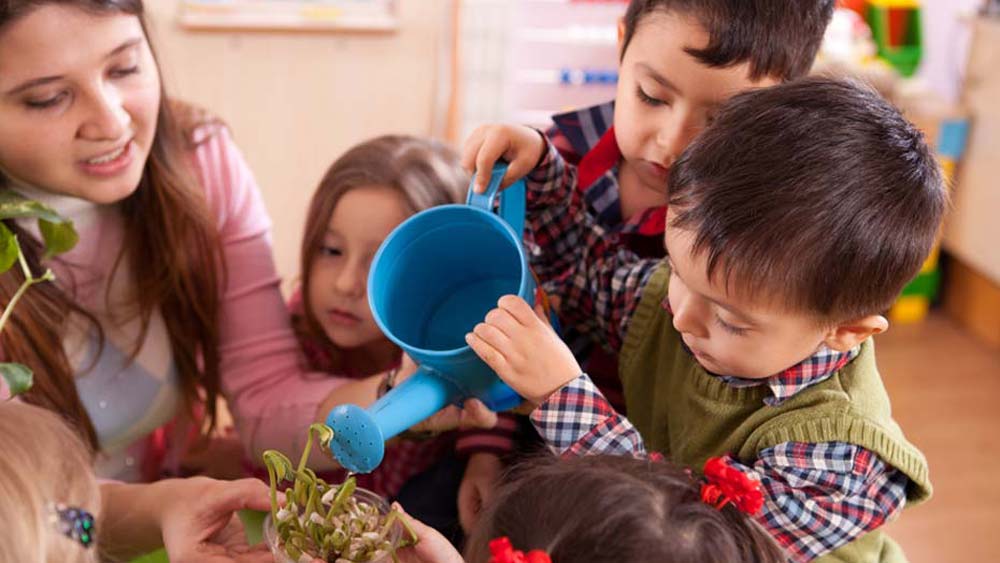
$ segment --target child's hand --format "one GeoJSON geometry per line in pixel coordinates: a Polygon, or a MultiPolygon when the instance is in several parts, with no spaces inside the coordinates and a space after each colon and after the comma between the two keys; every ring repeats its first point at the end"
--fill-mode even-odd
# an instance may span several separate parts
{"type": "Polygon", "coordinates": [[[540,306],[534,311],[523,299],[509,294],[499,300],[498,307],[487,314],[484,322],[476,325],[473,332],[466,335],[466,341],[476,354],[494,370],[500,378],[536,407],[546,400],[550,395],[581,374],[582,370],[570,350],[549,325],[540,306]]]}
{"type": "Polygon", "coordinates": [[[497,424],[497,415],[487,407],[478,399],[471,398],[465,400],[461,408],[454,405],[449,405],[436,413],[426,420],[413,426],[410,430],[416,432],[427,432],[435,434],[456,429],[491,429],[497,424]]]}
{"type": "Polygon", "coordinates": [[[458,501],[459,521],[464,531],[467,535],[471,533],[479,517],[479,513],[492,497],[503,470],[503,464],[498,455],[488,452],[480,452],[471,455],[466,466],[464,476],[458,492],[458,501]]]}
{"type": "Polygon", "coordinates": [[[501,183],[501,188],[505,188],[530,172],[542,159],[546,144],[541,133],[529,127],[517,125],[484,125],[476,129],[465,142],[462,152],[462,166],[472,172],[476,173],[474,190],[478,193],[484,193],[489,183],[493,166],[501,157],[509,163],[508,169],[501,183]]]}
{"type": "Polygon", "coordinates": [[[416,545],[399,550],[396,555],[401,563],[463,563],[462,557],[452,544],[436,530],[409,516],[398,503],[394,503],[393,508],[403,513],[408,523],[418,537],[418,541],[416,545]]]}

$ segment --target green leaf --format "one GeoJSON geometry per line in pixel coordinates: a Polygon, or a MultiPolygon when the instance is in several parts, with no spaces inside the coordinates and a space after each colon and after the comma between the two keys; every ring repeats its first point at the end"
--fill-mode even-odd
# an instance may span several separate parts
{"type": "Polygon", "coordinates": [[[39,218],[38,224],[46,247],[46,255],[49,256],[66,252],[74,247],[77,243],[79,239],[72,222],[68,220],[64,220],[60,222],[52,222],[46,219],[39,218]]]}
{"type": "Polygon", "coordinates": [[[39,202],[27,198],[9,189],[0,190],[0,220],[5,219],[30,217],[34,218],[43,219],[53,223],[62,223],[67,221],[53,210],[47,206],[39,202]]]}
{"type": "Polygon", "coordinates": [[[27,391],[31,388],[33,381],[33,373],[29,368],[21,364],[15,363],[0,363],[0,374],[6,382],[12,397],[27,391]]]}
{"type": "Polygon", "coordinates": [[[285,455],[278,451],[274,450],[266,450],[262,455],[265,466],[269,467],[275,472],[276,482],[280,482],[284,480],[292,480],[295,475],[295,469],[290,460],[285,455]]]}
{"type": "Polygon", "coordinates": [[[318,438],[321,445],[325,450],[329,451],[329,445],[334,437],[334,432],[328,425],[321,423],[314,423],[309,426],[309,431],[313,433],[318,438]]]}
{"type": "Polygon", "coordinates": [[[15,240],[15,236],[4,223],[0,223],[0,273],[5,272],[10,269],[17,260],[18,252],[18,247],[15,240]]]}

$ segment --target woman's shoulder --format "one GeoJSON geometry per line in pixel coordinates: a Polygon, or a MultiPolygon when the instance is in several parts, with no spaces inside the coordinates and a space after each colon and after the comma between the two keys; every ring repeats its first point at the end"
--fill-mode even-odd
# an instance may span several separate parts
{"type": "Polygon", "coordinates": [[[220,117],[197,105],[177,100],[169,100],[169,107],[195,180],[203,192],[205,199],[221,227],[228,225],[234,228],[257,231],[269,228],[270,224],[253,173],[230,133],[229,126],[220,117]],[[236,226],[230,225],[234,218],[239,218],[236,226]]]}
{"type": "Polygon", "coordinates": [[[206,108],[187,101],[176,99],[169,99],[167,103],[170,111],[177,125],[182,141],[187,149],[195,150],[201,145],[221,135],[226,135],[228,127],[223,119],[206,108]]]}
{"type": "Polygon", "coordinates": [[[230,189],[238,186],[247,174],[248,170],[242,155],[232,138],[227,123],[215,114],[198,105],[183,101],[171,99],[168,103],[178,142],[193,164],[195,172],[204,189],[210,193],[217,189],[230,189]]]}

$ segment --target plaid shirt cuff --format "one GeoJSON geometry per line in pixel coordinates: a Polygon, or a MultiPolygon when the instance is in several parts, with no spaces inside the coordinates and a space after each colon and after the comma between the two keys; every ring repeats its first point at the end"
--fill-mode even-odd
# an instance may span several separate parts
{"type": "Polygon", "coordinates": [[[749,465],[730,459],[730,464],[761,481],[765,498],[764,508],[755,517],[796,562],[810,561],[844,545],[879,527],[899,513],[905,505],[908,479],[902,472],[885,464],[874,452],[853,444],[840,442],[811,443],[787,442],[761,451],[758,458],[749,465]]]}
{"type": "Polygon", "coordinates": [[[560,154],[557,148],[543,133],[539,132],[545,145],[542,157],[525,178],[527,190],[526,200],[529,211],[549,206],[565,206],[572,196],[577,184],[576,178],[577,168],[569,164],[560,154]]]}
{"type": "Polygon", "coordinates": [[[644,444],[638,432],[627,419],[616,412],[586,374],[582,374],[552,395],[530,415],[530,419],[551,450],[557,455],[576,456],[594,454],[627,455],[637,457],[646,457],[644,444]]]}

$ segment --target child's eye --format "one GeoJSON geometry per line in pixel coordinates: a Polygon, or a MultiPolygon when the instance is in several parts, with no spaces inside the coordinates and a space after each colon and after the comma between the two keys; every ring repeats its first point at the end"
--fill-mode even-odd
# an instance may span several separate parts
{"type": "Polygon", "coordinates": [[[323,245],[320,249],[320,254],[323,256],[341,256],[342,252],[339,248],[327,245],[323,245]]]}
{"type": "Polygon", "coordinates": [[[42,100],[29,100],[25,101],[26,106],[31,109],[46,109],[54,106],[61,102],[66,97],[67,93],[65,92],[61,92],[50,98],[42,100]]]}
{"type": "Polygon", "coordinates": [[[726,331],[736,336],[742,336],[747,333],[748,329],[735,326],[726,322],[720,317],[716,315],[716,321],[718,325],[726,331]]]}
{"type": "Polygon", "coordinates": [[[654,98],[650,96],[644,92],[641,86],[637,88],[637,95],[641,102],[645,104],[653,107],[657,107],[667,105],[665,101],[654,98]]]}
{"type": "Polygon", "coordinates": [[[138,74],[140,70],[138,64],[130,67],[124,68],[117,68],[110,71],[111,76],[117,78],[122,78],[134,74],[138,74]]]}

